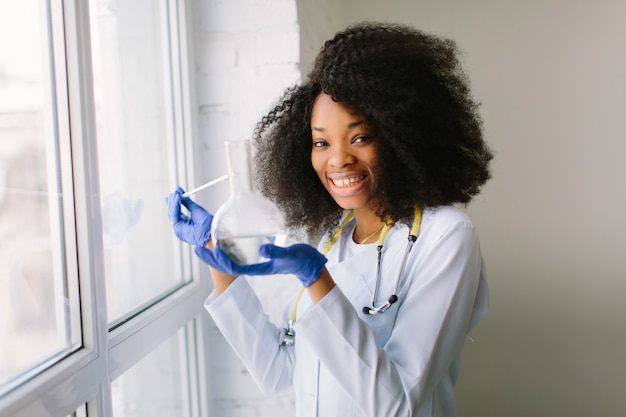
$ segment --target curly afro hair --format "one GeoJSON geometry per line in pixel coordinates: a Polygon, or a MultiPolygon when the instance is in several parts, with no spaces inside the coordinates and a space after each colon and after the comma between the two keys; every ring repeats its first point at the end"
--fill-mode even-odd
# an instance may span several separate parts
{"type": "Polygon", "coordinates": [[[260,191],[280,207],[289,228],[304,228],[311,237],[337,223],[343,212],[323,187],[311,165],[312,138],[310,124],[313,102],[320,93],[325,93],[346,107],[358,111],[376,128],[380,151],[377,184],[374,195],[382,204],[381,217],[388,216],[398,222],[411,223],[415,206],[436,206],[470,202],[490,176],[489,163],[493,156],[482,136],[482,124],[477,105],[471,97],[468,78],[461,68],[455,43],[451,40],[432,35],[408,26],[365,22],[347,28],[325,43],[315,61],[313,69],[303,84],[288,89],[279,102],[259,123],[255,131],[255,164],[260,191]]]}

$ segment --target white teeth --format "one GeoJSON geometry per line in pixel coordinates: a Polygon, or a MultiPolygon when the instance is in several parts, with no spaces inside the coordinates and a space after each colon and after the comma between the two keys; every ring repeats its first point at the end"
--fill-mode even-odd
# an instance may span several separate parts
{"type": "Polygon", "coordinates": [[[356,176],[358,177],[353,177],[342,179],[334,179],[333,182],[335,186],[343,188],[344,187],[348,187],[353,186],[362,181],[365,177],[366,176],[356,176]]]}

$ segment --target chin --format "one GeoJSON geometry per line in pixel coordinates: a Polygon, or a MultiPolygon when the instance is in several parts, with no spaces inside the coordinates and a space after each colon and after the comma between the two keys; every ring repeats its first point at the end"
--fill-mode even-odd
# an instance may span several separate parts
{"type": "Polygon", "coordinates": [[[363,201],[359,199],[343,197],[335,197],[335,201],[342,209],[347,210],[355,210],[365,208],[370,208],[372,204],[368,201],[363,201]]]}

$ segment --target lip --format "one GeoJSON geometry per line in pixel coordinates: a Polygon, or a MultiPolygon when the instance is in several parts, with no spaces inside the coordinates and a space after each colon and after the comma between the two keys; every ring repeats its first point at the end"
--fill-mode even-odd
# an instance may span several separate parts
{"type": "Polygon", "coordinates": [[[339,173],[329,174],[327,177],[330,190],[339,197],[349,197],[359,193],[365,188],[370,178],[368,174],[360,172],[351,172],[349,173],[339,173]],[[347,180],[353,178],[361,178],[360,181],[354,183],[354,185],[343,186],[339,186],[335,183],[347,180]]]}

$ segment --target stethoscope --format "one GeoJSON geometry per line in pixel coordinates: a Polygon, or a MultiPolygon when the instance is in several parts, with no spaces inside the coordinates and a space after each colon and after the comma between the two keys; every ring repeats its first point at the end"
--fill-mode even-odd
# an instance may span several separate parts
{"type": "MultiPolygon", "coordinates": [[[[361,311],[367,315],[375,315],[387,311],[392,305],[398,301],[397,293],[401,278],[404,272],[408,256],[418,236],[421,222],[422,212],[421,207],[416,207],[415,211],[413,224],[408,235],[408,242],[404,254],[400,270],[397,277],[395,286],[392,294],[385,303],[377,307],[376,304],[381,277],[382,265],[382,256],[385,237],[393,225],[393,221],[387,221],[381,230],[377,243],[377,267],[375,287],[371,302],[371,306],[364,306],[361,311]]],[[[299,303],[304,291],[304,286],[299,291],[294,302],[287,328],[284,328],[280,334],[280,345],[292,345],[295,340],[295,333],[293,326],[296,320],[296,314],[299,303]]],[[[354,216],[354,212],[352,210],[344,219],[333,233],[321,252],[325,257],[332,247],[336,242],[342,229],[354,216]]]]}

